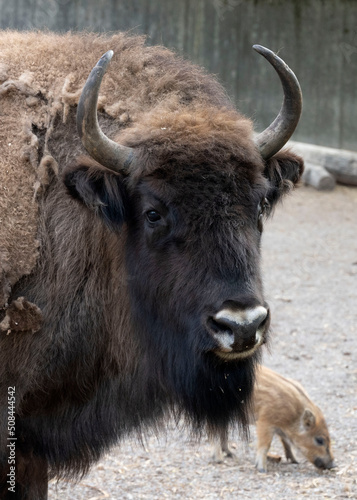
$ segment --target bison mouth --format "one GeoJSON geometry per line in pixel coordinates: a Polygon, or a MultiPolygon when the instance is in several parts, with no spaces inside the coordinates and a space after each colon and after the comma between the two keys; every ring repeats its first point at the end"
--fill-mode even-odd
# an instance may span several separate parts
{"type": "Polygon", "coordinates": [[[256,342],[252,347],[246,346],[244,351],[233,351],[229,352],[221,348],[214,349],[213,352],[219,357],[226,361],[233,361],[243,359],[252,356],[259,348],[265,341],[264,336],[257,332],[256,336],[257,338],[256,342]]]}

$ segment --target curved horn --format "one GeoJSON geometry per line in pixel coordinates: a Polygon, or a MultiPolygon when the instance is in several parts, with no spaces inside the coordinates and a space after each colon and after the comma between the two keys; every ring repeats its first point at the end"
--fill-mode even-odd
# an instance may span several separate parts
{"type": "Polygon", "coordinates": [[[254,45],[252,48],[265,57],[277,72],[282,84],[284,92],[284,96],[283,103],[278,115],[268,128],[255,137],[255,141],[263,158],[268,159],[279,151],[287,142],[293,133],[298,123],[301,114],[302,106],[302,95],[299,83],[295,75],[282,59],[281,59],[269,49],[259,45],[254,45]]]}
{"type": "Polygon", "coordinates": [[[105,136],[99,126],[97,116],[97,105],[99,90],[101,83],[107,67],[113,55],[113,51],[109,50],[100,59],[92,70],[85,84],[78,104],[77,115],[77,127],[78,133],[87,152],[97,161],[108,168],[115,171],[120,172],[126,171],[131,162],[133,154],[132,148],[122,146],[105,136]]]}

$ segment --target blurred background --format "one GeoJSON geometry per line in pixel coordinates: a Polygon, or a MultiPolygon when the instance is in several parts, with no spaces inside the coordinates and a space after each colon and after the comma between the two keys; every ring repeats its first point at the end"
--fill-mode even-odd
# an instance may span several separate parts
{"type": "Polygon", "coordinates": [[[147,44],[161,44],[173,49],[217,75],[240,110],[255,121],[257,131],[265,128],[275,117],[281,105],[282,91],[274,70],[251,48],[253,44],[262,44],[277,52],[295,72],[301,84],[304,98],[304,111],[294,139],[302,142],[357,151],[357,1],[351,0],[130,0],[0,0],[0,29],[10,28],[23,30],[47,28],[54,31],[83,30],[106,32],[118,30],[147,35],[147,44]]]}

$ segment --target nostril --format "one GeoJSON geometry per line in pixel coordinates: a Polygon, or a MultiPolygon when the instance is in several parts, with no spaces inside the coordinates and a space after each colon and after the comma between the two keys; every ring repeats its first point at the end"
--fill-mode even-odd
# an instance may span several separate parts
{"type": "Polygon", "coordinates": [[[218,344],[220,352],[228,353],[233,350],[233,345],[235,341],[235,337],[234,332],[228,323],[226,322],[218,320],[211,316],[207,319],[206,323],[208,330],[216,341],[218,344]]]}
{"type": "Polygon", "coordinates": [[[258,325],[258,330],[266,325],[270,320],[270,313],[269,309],[261,308],[265,310],[261,312],[257,319],[258,325]]]}
{"type": "Polygon", "coordinates": [[[323,460],[319,457],[317,457],[314,461],[315,468],[316,467],[320,469],[325,469],[326,467],[326,466],[323,460]]]}
{"type": "Polygon", "coordinates": [[[233,332],[232,325],[228,322],[230,321],[225,321],[221,319],[214,319],[213,317],[209,317],[207,321],[207,324],[209,328],[213,333],[220,334],[225,333],[229,334],[233,334],[233,332]]]}
{"type": "Polygon", "coordinates": [[[262,306],[258,306],[252,315],[252,319],[251,324],[255,326],[257,330],[261,328],[264,324],[266,321],[268,317],[268,310],[262,306]]]}

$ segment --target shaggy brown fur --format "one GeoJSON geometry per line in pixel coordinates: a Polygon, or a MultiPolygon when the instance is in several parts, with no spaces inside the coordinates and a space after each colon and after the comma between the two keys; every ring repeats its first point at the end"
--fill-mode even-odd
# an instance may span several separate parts
{"type": "MultiPolygon", "coordinates": [[[[302,169],[301,159],[286,151],[264,163],[253,142],[251,122],[235,111],[221,86],[203,71],[160,47],[144,47],[144,38],[120,34],[109,37],[90,34],[65,34],[4,32],[0,34],[0,90],[1,112],[5,117],[0,126],[1,181],[7,195],[0,199],[1,218],[6,217],[6,223],[0,225],[0,255],[1,305],[10,302],[0,313],[0,462],[0,478],[6,477],[6,387],[16,386],[17,455],[21,464],[16,481],[33,492],[45,491],[46,475],[74,475],[87,470],[110,446],[133,430],[144,431],[148,425],[158,426],[167,413],[184,414],[196,430],[220,428],[234,419],[246,429],[250,396],[259,349],[243,359],[227,362],[217,356],[217,344],[207,322],[226,302],[244,310],[264,304],[259,253],[262,219],[277,200],[298,182],[302,169]],[[84,151],[76,130],[76,105],[86,78],[100,56],[110,48],[115,53],[100,90],[98,119],[105,134],[134,149],[135,159],[127,175],[112,172],[84,156],[84,151]],[[146,216],[151,210],[160,212],[159,222],[151,224],[146,216]]],[[[263,327],[268,341],[268,318],[263,327]]]]}
{"type": "Polygon", "coordinates": [[[0,124],[0,152],[1,156],[0,183],[1,194],[0,199],[0,309],[6,302],[12,286],[22,275],[30,273],[35,265],[38,252],[38,242],[36,238],[37,224],[37,204],[34,199],[34,192],[33,188],[36,178],[35,166],[37,153],[37,139],[31,132],[31,125],[26,113],[25,97],[11,89],[11,97],[0,94],[1,117],[0,124]],[[26,154],[29,150],[31,155],[26,154]]]}
{"type": "MultiPolygon", "coordinates": [[[[1,110],[0,136],[1,158],[0,181],[1,190],[0,205],[0,309],[6,302],[12,285],[22,276],[30,273],[34,267],[38,253],[38,242],[36,238],[38,206],[35,199],[41,185],[46,183],[47,169],[57,172],[56,161],[51,157],[57,153],[49,147],[49,140],[58,123],[67,121],[71,109],[77,104],[82,88],[91,69],[102,54],[110,49],[114,49],[115,55],[101,88],[99,108],[109,116],[116,119],[123,127],[136,122],[141,114],[146,111],[157,114],[154,108],[176,112],[182,103],[186,104],[191,101],[213,105],[229,103],[222,89],[214,80],[207,77],[202,79],[203,70],[177,59],[168,49],[144,47],[145,37],[130,37],[121,33],[110,37],[96,35],[70,34],[63,36],[51,34],[25,33],[6,31],[0,33],[0,88],[1,110]],[[43,161],[43,156],[47,157],[47,167],[43,161]]],[[[73,150],[64,154],[76,154],[73,150]]]]}
{"type": "Polygon", "coordinates": [[[36,305],[29,302],[23,297],[19,297],[17,300],[13,300],[8,308],[7,308],[5,317],[0,324],[0,331],[9,333],[26,331],[34,333],[41,329],[43,320],[41,311],[36,305]]]}

